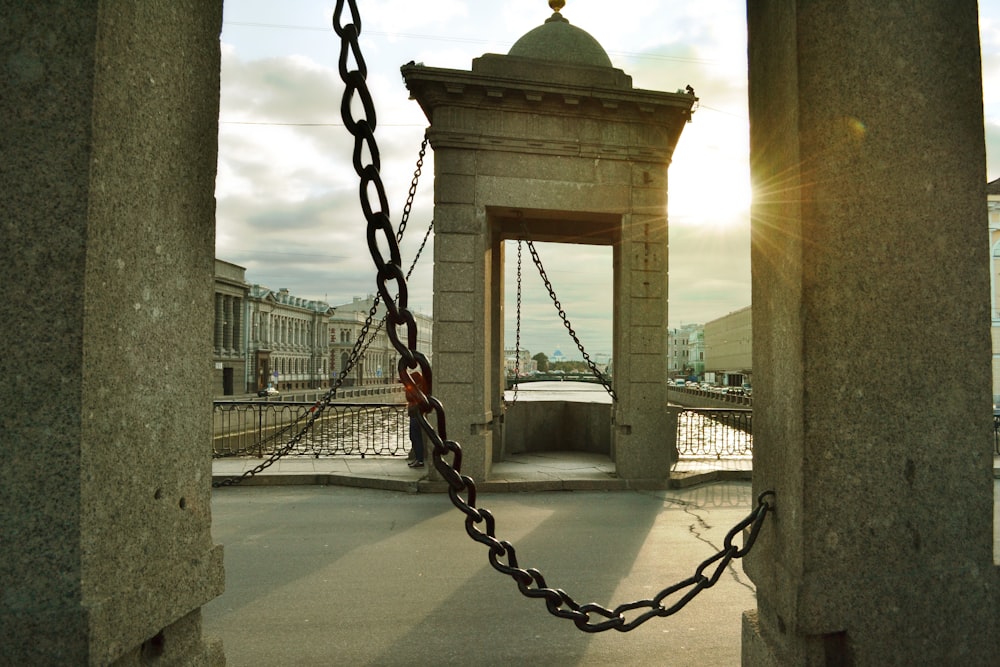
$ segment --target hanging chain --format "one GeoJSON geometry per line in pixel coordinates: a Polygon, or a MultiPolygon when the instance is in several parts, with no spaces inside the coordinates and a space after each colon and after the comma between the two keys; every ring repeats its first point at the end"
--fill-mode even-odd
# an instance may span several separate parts
{"type": "Polygon", "coordinates": [[[356,0],[338,0],[333,15],[333,28],[341,39],[340,71],[345,87],[341,108],[345,126],[355,139],[353,162],[360,179],[360,200],[368,231],[368,247],[377,271],[376,282],[387,309],[387,334],[400,356],[398,364],[399,377],[406,388],[408,402],[417,406],[418,423],[433,445],[432,456],[434,467],[447,483],[452,504],[464,514],[467,534],[475,541],[489,547],[489,561],[496,570],[511,577],[525,597],[543,598],[550,614],[573,620],[577,628],[586,632],[598,632],[610,629],[626,632],[654,617],[668,616],[678,611],[700,591],[714,585],[734,558],[741,558],[750,550],[771,505],[768,499],[772,492],[761,493],[756,508],[726,535],[722,550],[699,565],[692,577],[665,589],[654,598],[628,603],[610,610],[595,604],[580,605],[562,590],[549,588],[539,570],[519,568],[513,544],[495,538],[495,520],[489,510],[476,508],[476,483],[471,477],[461,474],[462,449],[458,442],[447,439],[445,407],[432,393],[433,383],[430,362],[417,348],[417,325],[408,307],[407,285],[400,266],[399,248],[392,231],[384,188],[379,173],[379,155],[374,136],[376,124],[374,105],[366,83],[366,68],[359,46],[361,23],[356,0]],[[356,120],[352,114],[352,104],[357,93],[365,116],[356,120]],[[666,597],[687,590],[679,601],[664,607],[666,597]],[[428,388],[426,394],[412,376],[417,372],[422,374],[428,388]],[[738,549],[732,540],[746,529],[744,547],[738,549]],[[345,5],[350,9],[351,23],[343,24],[341,20],[345,5]],[[629,622],[624,613],[647,609],[629,622]],[[365,146],[371,161],[367,165],[361,161],[365,146]],[[372,189],[378,201],[378,209],[371,204],[372,189]],[[707,577],[705,572],[714,563],[715,567],[707,577]],[[432,426],[428,418],[432,413],[436,424],[432,426]],[[399,296],[395,301],[389,296],[394,292],[399,296]],[[357,69],[349,69],[352,58],[357,69]],[[385,243],[387,256],[379,245],[385,243]]]}
{"type": "MultiPolygon", "coordinates": [[[[426,131],[425,131],[418,154],[414,172],[403,209],[399,226],[396,236],[397,243],[401,242],[409,219],[418,185],[419,179],[422,173],[423,161],[426,154],[426,150],[428,143],[428,136],[426,131]]],[[[420,253],[418,250],[417,256],[418,258],[420,253]]]]}
{"type": "MultiPolygon", "coordinates": [[[[427,133],[425,132],[418,154],[416,164],[396,236],[397,244],[401,242],[411,213],[419,179],[422,173],[423,161],[428,143],[427,133]]],[[[346,375],[356,362],[358,358],[362,357],[369,347],[375,340],[385,323],[385,316],[383,316],[358,354],[352,355],[342,374],[346,375]]],[[[422,253],[433,227],[433,220],[432,220],[410,265],[405,278],[409,279],[422,253]]],[[[373,300],[373,304],[358,339],[364,339],[380,303],[382,295],[376,294],[373,300]]]]}
{"type": "Polygon", "coordinates": [[[516,331],[515,358],[513,386],[513,391],[511,401],[505,401],[506,406],[510,406],[516,403],[518,396],[518,389],[520,374],[520,347],[521,325],[522,299],[522,241],[518,239],[517,266],[516,307],[516,331]]]}
{"type": "Polygon", "coordinates": [[[600,382],[614,401],[618,400],[616,393],[607,377],[600,371],[585,350],[560,303],[556,295],[535,248],[534,243],[530,240],[526,240],[529,251],[552,301],[565,327],[593,374],[600,382]]]}

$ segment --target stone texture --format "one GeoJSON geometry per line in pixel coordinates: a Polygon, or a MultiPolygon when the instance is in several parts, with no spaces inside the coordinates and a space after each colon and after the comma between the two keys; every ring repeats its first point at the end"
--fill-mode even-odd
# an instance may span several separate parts
{"type": "Polygon", "coordinates": [[[557,401],[520,400],[508,409],[504,418],[504,439],[503,454],[544,451],[580,451],[604,454],[610,454],[610,431],[611,406],[605,403],[589,403],[557,401]]]}
{"type": "Polygon", "coordinates": [[[0,411],[5,433],[5,464],[0,469],[0,582],[0,664],[109,664],[126,659],[162,632],[173,637],[163,655],[169,661],[174,644],[191,664],[220,662],[221,651],[202,642],[198,622],[182,622],[223,590],[221,549],[212,545],[210,530],[211,376],[208,369],[213,317],[214,211],[221,6],[185,1],[173,3],[0,3],[6,31],[19,39],[3,41],[0,52],[7,68],[0,84],[0,109],[9,126],[2,139],[5,167],[0,178],[7,280],[3,314],[11,350],[1,365],[9,394],[0,411]]]}
{"type": "Polygon", "coordinates": [[[758,608],[744,616],[744,664],[994,664],[1000,648],[996,609],[998,584],[993,558],[993,493],[990,428],[989,266],[985,238],[985,165],[976,2],[911,2],[904,13],[892,4],[852,5],[851,10],[814,3],[749,3],[751,150],[755,194],[752,229],[754,367],[769,370],[754,377],[754,491],[775,490],[777,510],[745,565],[757,586],[758,608]]]}

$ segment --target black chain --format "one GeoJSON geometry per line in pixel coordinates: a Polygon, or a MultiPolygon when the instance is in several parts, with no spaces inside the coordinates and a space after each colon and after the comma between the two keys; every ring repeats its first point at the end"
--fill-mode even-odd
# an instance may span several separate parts
{"type": "MultiPolygon", "coordinates": [[[[409,219],[421,174],[428,141],[427,133],[425,132],[419,151],[415,169],[411,182],[398,229],[396,233],[396,240],[397,244],[402,241],[409,219]]],[[[349,359],[342,374],[346,375],[356,362],[358,358],[363,356],[385,324],[386,319],[384,315],[358,354],[349,359]]],[[[422,253],[433,227],[433,220],[432,220],[410,265],[405,278],[409,279],[422,253]]],[[[381,301],[381,295],[376,293],[368,317],[358,339],[364,339],[381,301]]]]}
{"type": "MultiPolygon", "coordinates": [[[[415,168],[407,196],[396,237],[397,243],[401,242],[409,219],[418,185],[419,179],[422,173],[423,161],[426,154],[426,150],[428,143],[428,139],[427,132],[425,131],[418,154],[415,168]]],[[[418,258],[420,253],[418,250],[417,256],[418,258]]]]}
{"type": "Polygon", "coordinates": [[[516,329],[515,360],[512,398],[509,402],[505,401],[508,406],[516,403],[518,396],[518,389],[520,373],[520,346],[521,324],[522,296],[522,241],[518,239],[517,266],[516,307],[516,329]]]}
{"type": "Polygon", "coordinates": [[[345,126],[355,138],[354,166],[361,180],[360,198],[368,229],[369,250],[377,270],[377,286],[387,308],[387,333],[400,356],[398,370],[410,403],[416,406],[420,426],[431,442],[434,468],[448,484],[450,498],[454,506],[466,515],[465,526],[470,538],[489,547],[489,561],[494,568],[514,579],[521,593],[527,597],[544,599],[549,612],[556,616],[571,619],[580,630],[598,632],[610,629],[629,631],[650,618],[674,614],[702,590],[715,584],[733,559],[742,557],[750,550],[771,505],[766,499],[770,492],[760,494],[757,505],[747,517],[729,531],[721,551],[699,565],[692,577],[665,589],[654,598],[621,605],[612,610],[593,604],[580,605],[562,590],[549,588],[539,571],[519,568],[513,544],[495,538],[495,520],[489,510],[476,508],[476,483],[471,477],[461,474],[462,448],[456,441],[447,439],[445,410],[442,403],[432,395],[433,379],[429,360],[416,349],[417,329],[415,320],[408,308],[408,292],[399,259],[399,249],[392,234],[384,188],[378,172],[378,153],[373,134],[376,126],[375,111],[365,80],[366,70],[359,46],[360,20],[356,0],[337,0],[332,26],[342,41],[340,67],[345,89],[341,107],[345,126]],[[360,95],[365,116],[357,121],[350,115],[354,94],[360,95]],[[666,597],[689,588],[680,600],[667,608],[663,604],[666,597]],[[749,527],[742,550],[733,544],[734,537],[749,527]],[[361,148],[366,143],[372,163],[366,165],[361,162],[361,148]],[[428,389],[426,394],[412,376],[416,371],[422,374],[428,389]],[[345,25],[340,21],[346,4],[350,9],[352,22],[345,25]],[[649,608],[632,620],[626,621],[624,613],[649,608]],[[369,191],[373,188],[379,203],[377,210],[371,205],[369,191]],[[386,242],[388,257],[379,246],[380,234],[386,242]],[[349,56],[353,56],[358,69],[349,71],[349,56]],[[715,568],[708,577],[704,573],[714,562],[715,568]],[[427,417],[432,413],[437,426],[432,426],[427,417]],[[399,295],[397,301],[388,297],[394,292],[399,295]]]}
{"type": "Polygon", "coordinates": [[[531,240],[526,240],[529,251],[552,301],[565,327],[594,376],[599,380],[614,401],[618,400],[616,393],[607,377],[600,371],[585,350],[570,322],[558,298],[542,264],[534,244],[531,240]]]}

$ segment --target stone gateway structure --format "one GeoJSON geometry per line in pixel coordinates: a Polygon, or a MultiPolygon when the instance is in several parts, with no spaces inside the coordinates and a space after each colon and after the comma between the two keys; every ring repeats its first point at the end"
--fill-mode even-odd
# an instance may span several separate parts
{"type": "MultiPolygon", "coordinates": [[[[755,434],[754,489],[775,491],[775,506],[746,565],[757,588],[757,608],[744,614],[744,665],[988,665],[1000,655],[992,511],[988,256],[984,236],[986,179],[977,4],[973,0],[849,3],[756,0],[748,3],[751,152],[755,197],[752,222],[755,434]]],[[[0,193],[6,283],[2,314],[9,348],[0,367],[5,384],[0,505],[0,664],[222,664],[222,647],[201,637],[200,608],[223,588],[222,558],[210,535],[210,476],[213,241],[221,2],[128,0],[112,3],[0,1],[4,21],[0,193]]],[[[690,96],[631,91],[623,74],[589,60],[551,77],[525,71],[532,52],[482,58],[466,73],[410,67],[406,77],[433,116],[442,247],[441,317],[455,337],[436,341],[435,360],[445,376],[493,378],[498,243],[526,228],[535,235],[617,244],[616,269],[634,290],[617,294],[616,342],[628,356],[653,347],[665,320],[666,256],[664,166],[690,96]],[[580,133],[568,136],[564,117],[580,114],[580,133]],[[488,324],[483,328],[456,315],[472,310],[488,324]],[[516,156],[520,170],[514,179],[505,161],[516,156]],[[504,85],[488,85],[500,71],[511,75],[504,85]],[[635,305],[662,299],[663,309],[635,305]]],[[[487,474],[498,384],[489,379],[463,396],[445,384],[442,394],[468,427],[473,472],[487,474]]],[[[636,359],[615,361],[629,391],[614,427],[641,436],[664,411],[657,383],[636,359]]],[[[623,471],[640,459],[618,453],[623,471]]]]}
{"type": "Polygon", "coordinates": [[[558,10],[542,25],[520,38],[506,55],[487,54],[473,61],[472,71],[440,69],[411,64],[402,67],[403,79],[431,122],[427,136],[435,152],[435,393],[447,406],[450,423],[469,424],[462,430],[463,472],[482,480],[500,448],[504,385],[503,296],[504,241],[510,239],[612,246],[614,283],[613,330],[615,403],[611,429],[611,451],[619,476],[640,484],[659,484],[668,477],[675,450],[666,434],[676,433],[676,415],[667,411],[667,219],[667,166],[696,98],[692,92],[666,93],[632,88],[630,77],[614,67],[602,47],[588,33],[570,24],[558,10]]]}

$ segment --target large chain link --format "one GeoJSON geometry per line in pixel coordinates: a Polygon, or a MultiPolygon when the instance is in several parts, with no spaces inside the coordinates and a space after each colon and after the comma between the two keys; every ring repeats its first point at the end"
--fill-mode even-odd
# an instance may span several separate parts
{"type": "Polygon", "coordinates": [[[476,508],[476,483],[471,477],[461,474],[462,448],[456,441],[448,439],[444,406],[433,394],[433,379],[429,360],[416,349],[417,329],[415,320],[408,308],[408,294],[399,261],[399,249],[391,232],[386,198],[378,170],[378,150],[373,136],[376,125],[375,111],[365,80],[367,72],[358,42],[361,26],[356,0],[337,0],[333,18],[333,28],[341,39],[340,73],[346,85],[341,107],[346,128],[355,138],[354,164],[361,181],[361,205],[368,227],[369,250],[377,271],[377,286],[387,308],[387,333],[400,356],[398,370],[411,404],[418,406],[420,427],[432,444],[432,464],[448,485],[448,494],[454,506],[465,514],[466,531],[472,539],[489,547],[489,561],[496,570],[511,577],[525,597],[544,599],[548,611],[556,616],[571,619],[578,628],[589,633],[612,629],[628,632],[650,618],[674,614],[702,590],[715,584],[733,559],[743,557],[752,546],[771,504],[767,500],[770,492],[760,495],[756,508],[727,534],[722,550],[699,565],[692,577],[665,589],[653,598],[629,603],[610,609],[594,604],[578,604],[563,590],[549,588],[539,570],[520,568],[512,543],[495,538],[495,520],[489,510],[476,508]],[[360,96],[364,117],[355,120],[350,113],[355,94],[360,96]],[[424,376],[428,390],[425,394],[411,376],[418,371],[424,376]],[[361,145],[367,145],[371,162],[365,165],[360,158],[361,145]],[[734,537],[748,528],[742,549],[735,546],[734,537]],[[664,600],[681,591],[686,591],[676,603],[665,607],[664,600]],[[350,8],[352,22],[344,25],[341,21],[345,6],[350,8]],[[375,209],[370,202],[370,188],[375,191],[379,206],[375,209]],[[644,609],[634,620],[626,620],[625,614],[644,609]],[[358,69],[349,70],[352,56],[358,69]],[[714,564],[716,568],[707,576],[705,571],[714,564]],[[384,251],[378,244],[383,239],[387,246],[384,251]],[[389,297],[392,293],[399,295],[395,301],[389,297]]]}

